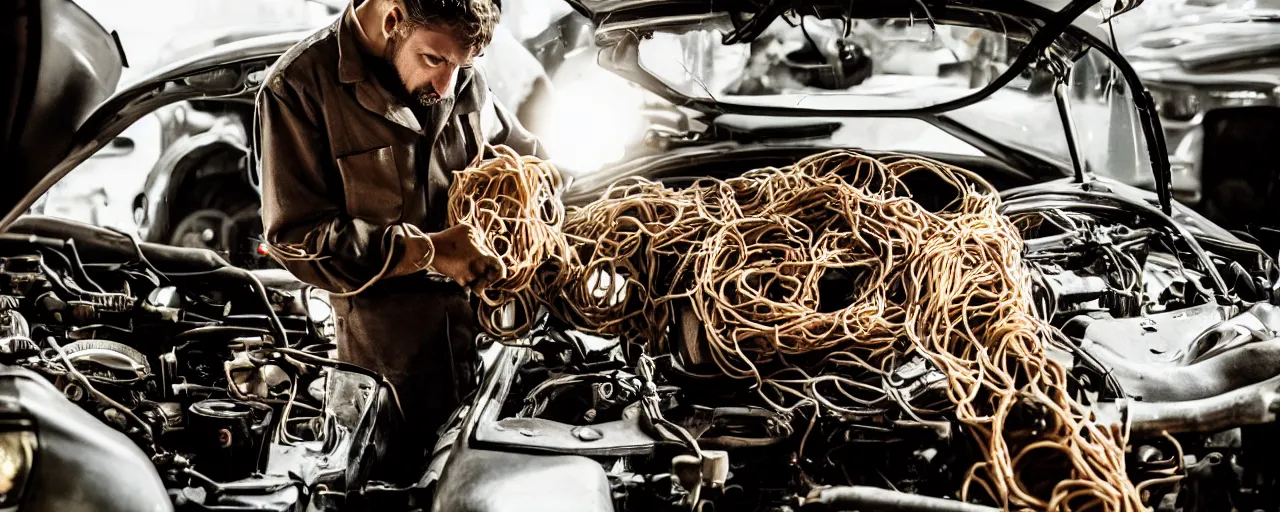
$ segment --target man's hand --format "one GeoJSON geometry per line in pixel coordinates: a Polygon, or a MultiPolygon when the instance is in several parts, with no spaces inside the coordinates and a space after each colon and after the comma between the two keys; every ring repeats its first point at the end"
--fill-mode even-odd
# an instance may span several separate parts
{"type": "Polygon", "coordinates": [[[471,240],[469,226],[459,225],[428,235],[436,251],[432,267],[438,272],[450,277],[461,285],[476,289],[482,289],[501,277],[501,262],[496,258],[481,252],[471,240]]]}

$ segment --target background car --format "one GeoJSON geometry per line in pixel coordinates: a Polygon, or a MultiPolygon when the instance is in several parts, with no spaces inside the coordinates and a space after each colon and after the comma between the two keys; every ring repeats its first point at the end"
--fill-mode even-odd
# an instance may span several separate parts
{"type": "Polygon", "coordinates": [[[1173,170],[1173,186],[1180,200],[1199,208],[1209,218],[1235,229],[1253,225],[1274,226],[1280,179],[1280,166],[1274,163],[1268,143],[1280,136],[1280,65],[1275,58],[1280,49],[1280,3],[1270,0],[1212,0],[1181,2],[1153,29],[1133,39],[1125,51],[1156,101],[1165,131],[1173,170]]]}

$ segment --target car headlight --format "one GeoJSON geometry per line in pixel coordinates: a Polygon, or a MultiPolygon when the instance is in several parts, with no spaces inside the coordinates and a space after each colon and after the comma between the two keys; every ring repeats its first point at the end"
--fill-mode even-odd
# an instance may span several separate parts
{"type": "Polygon", "coordinates": [[[1188,121],[1195,117],[1201,110],[1201,100],[1198,93],[1193,90],[1163,89],[1151,87],[1150,89],[1158,114],[1165,119],[1177,121],[1188,121]]]}
{"type": "Polygon", "coordinates": [[[1270,105],[1274,103],[1274,91],[1248,88],[1247,86],[1238,86],[1194,89],[1185,87],[1149,86],[1157,111],[1163,119],[1175,121],[1188,121],[1204,111],[1220,108],[1243,107],[1262,105],[1270,105]]]}
{"type": "Polygon", "coordinates": [[[23,498],[23,493],[29,476],[38,443],[36,433],[26,428],[31,425],[0,425],[0,429],[10,429],[5,431],[0,431],[0,508],[17,507],[23,498]]]}
{"type": "Polygon", "coordinates": [[[1268,92],[1255,90],[1241,89],[1220,89],[1207,91],[1207,95],[1212,98],[1212,102],[1215,107],[1241,107],[1272,104],[1271,96],[1268,92]]]}

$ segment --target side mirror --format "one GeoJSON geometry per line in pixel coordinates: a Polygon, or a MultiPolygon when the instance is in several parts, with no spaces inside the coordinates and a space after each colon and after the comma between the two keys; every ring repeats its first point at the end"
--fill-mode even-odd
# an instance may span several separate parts
{"type": "Polygon", "coordinates": [[[95,156],[104,157],[118,157],[125,156],[133,152],[135,148],[135,143],[132,138],[120,136],[114,139],[106,146],[99,151],[95,156]]]}

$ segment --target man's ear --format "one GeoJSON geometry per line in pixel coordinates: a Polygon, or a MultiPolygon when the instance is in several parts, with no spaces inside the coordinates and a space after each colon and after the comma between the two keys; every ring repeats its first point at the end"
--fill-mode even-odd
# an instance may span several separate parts
{"type": "Polygon", "coordinates": [[[389,6],[384,17],[383,27],[382,28],[384,37],[390,39],[401,29],[405,20],[405,15],[403,9],[398,2],[388,2],[389,6]]]}

